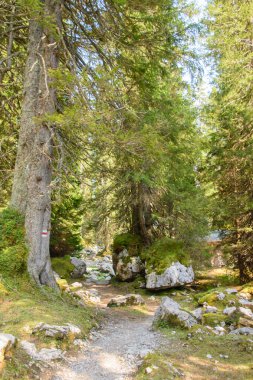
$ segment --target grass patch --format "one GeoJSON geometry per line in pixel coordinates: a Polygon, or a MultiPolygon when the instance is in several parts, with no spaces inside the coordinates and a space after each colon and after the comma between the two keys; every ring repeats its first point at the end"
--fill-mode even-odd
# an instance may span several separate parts
{"type": "Polygon", "coordinates": [[[197,334],[192,339],[187,339],[187,334],[182,335],[179,329],[173,335],[171,329],[167,329],[167,334],[168,339],[167,348],[160,352],[156,352],[148,355],[145,359],[134,378],[136,380],[144,380],[152,378],[152,380],[160,380],[181,379],[180,374],[185,374],[183,378],[199,380],[249,380],[253,379],[252,360],[253,345],[247,337],[239,336],[221,336],[202,334],[197,334]],[[146,373],[146,367],[154,368],[151,374],[146,373]],[[219,357],[221,355],[228,355],[227,359],[219,357]],[[212,359],[207,359],[207,354],[211,355],[212,359]]]}
{"type": "MultiPolygon", "coordinates": [[[[8,293],[0,305],[0,331],[6,333],[12,334],[19,339],[24,339],[34,342],[38,348],[45,347],[58,347],[64,349],[68,347],[69,342],[62,341],[44,337],[31,335],[31,330],[40,322],[61,325],[65,323],[71,323],[78,326],[81,329],[83,338],[87,335],[91,328],[97,325],[98,318],[95,317],[93,308],[79,306],[76,300],[66,294],[59,295],[52,290],[47,288],[40,289],[31,284],[28,278],[23,277],[15,279],[11,278],[1,279],[8,293]]],[[[13,359],[7,360],[7,364],[4,372],[3,379],[14,379],[13,373],[18,373],[17,378],[22,379],[26,379],[25,374],[26,368],[23,361],[18,359],[24,357],[17,348],[17,355],[14,351],[13,359]]]]}

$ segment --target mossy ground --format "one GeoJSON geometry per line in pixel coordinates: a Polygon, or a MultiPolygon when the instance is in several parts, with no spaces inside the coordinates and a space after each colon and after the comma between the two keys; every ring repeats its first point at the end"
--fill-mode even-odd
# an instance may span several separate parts
{"type": "MultiPolygon", "coordinates": [[[[160,350],[147,356],[138,371],[134,379],[137,380],[144,380],[152,378],[152,380],[172,380],[184,378],[191,380],[249,380],[253,379],[253,367],[252,363],[253,351],[253,341],[247,336],[239,336],[231,335],[217,336],[205,326],[201,324],[193,326],[190,330],[186,330],[166,324],[163,324],[158,327],[165,337],[165,343],[160,350]],[[152,368],[151,374],[146,373],[146,367],[152,368]],[[229,358],[221,358],[220,355],[227,355],[229,358]],[[212,360],[207,358],[208,354],[212,356],[212,360]],[[197,331],[202,329],[203,333],[199,334],[197,331]],[[187,337],[190,331],[191,337],[187,337]]],[[[238,282],[236,277],[236,273],[224,269],[212,270],[200,273],[196,281],[199,287],[187,290],[174,289],[155,294],[156,297],[167,295],[170,296],[180,304],[185,310],[190,311],[198,306],[198,299],[204,297],[210,297],[209,301],[219,309],[223,309],[229,300],[238,300],[237,296],[226,294],[226,300],[220,301],[213,296],[231,286],[243,291],[250,289],[251,283],[247,284],[243,287],[238,286],[238,282]],[[219,281],[222,277],[223,281],[219,281]]],[[[218,314],[209,314],[204,317],[208,319],[208,324],[217,324],[213,320],[228,318],[219,311],[218,314]]]]}
{"type": "MultiPolygon", "coordinates": [[[[78,305],[76,301],[66,294],[58,294],[47,288],[41,290],[31,284],[29,280],[25,277],[17,279],[2,278],[1,284],[7,289],[8,294],[3,297],[0,306],[0,331],[6,333],[12,334],[19,339],[23,339],[31,341],[35,343],[37,348],[48,347],[58,347],[64,349],[68,348],[69,342],[45,338],[42,336],[35,336],[31,335],[31,331],[35,325],[41,322],[60,325],[68,322],[80,326],[83,338],[87,335],[91,328],[97,325],[98,315],[96,318],[94,309],[90,307],[82,307],[78,305]]],[[[17,348],[13,353],[13,357],[8,360],[2,378],[6,380],[15,379],[30,379],[31,373],[26,366],[27,362],[27,357],[21,349],[17,348]]]]}
{"type": "Polygon", "coordinates": [[[251,380],[253,377],[252,358],[253,350],[253,344],[247,337],[239,336],[229,336],[201,335],[197,335],[189,339],[187,337],[187,333],[182,333],[183,330],[167,329],[168,344],[166,348],[160,352],[150,354],[145,358],[144,362],[136,375],[135,380],[144,380],[152,378],[154,380],[172,380],[181,378],[199,380],[251,380]],[[151,374],[146,374],[146,368],[154,366],[151,374]],[[228,355],[228,358],[221,358],[220,355],[228,355]],[[212,360],[207,358],[208,354],[212,356],[212,360]],[[179,376],[183,373],[184,377],[179,376]]]}

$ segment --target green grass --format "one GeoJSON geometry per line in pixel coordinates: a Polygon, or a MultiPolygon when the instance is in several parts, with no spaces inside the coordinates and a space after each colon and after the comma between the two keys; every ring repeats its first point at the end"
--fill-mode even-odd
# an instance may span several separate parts
{"type": "MultiPolygon", "coordinates": [[[[15,279],[6,278],[1,281],[3,286],[7,289],[9,295],[5,295],[0,304],[0,331],[6,333],[12,334],[18,338],[33,341],[38,348],[45,347],[58,347],[64,349],[68,348],[69,342],[57,340],[31,335],[31,330],[40,322],[60,325],[66,323],[71,323],[78,326],[82,332],[82,337],[86,337],[92,327],[97,326],[98,316],[96,316],[93,308],[89,307],[82,307],[78,305],[76,300],[66,294],[59,295],[50,289],[46,288],[40,289],[30,283],[27,278],[17,278],[15,279]]],[[[25,354],[18,348],[13,355],[13,359],[8,360],[3,379],[11,379],[15,378],[13,374],[16,372],[19,379],[26,379],[25,374],[26,368],[23,361],[25,354]]]]}
{"type": "Polygon", "coordinates": [[[186,379],[203,380],[251,380],[253,376],[252,360],[253,344],[247,337],[239,336],[219,336],[202,334],[200,335],[196,334],[193,338],[187,339],[187,333],[182,333],[181,329],[167,329],[160,330],[164,333],[166,330],[166,335],[168,339],[167,344],[162,351],[149,354],[145,359],[134,378],[136,380],[144,380],[152,378],[152,380],[165,380],[180,379],[178,371],[184,374],[186,379]],[[151,374],[146,374],[146,367],[158,367],[153,369],[151,374]],[[228,355],[228,359],[220,358],[220,355],[228,355]],[[207,359],[206,354],[212,355],[213,359],[207,359]]]}

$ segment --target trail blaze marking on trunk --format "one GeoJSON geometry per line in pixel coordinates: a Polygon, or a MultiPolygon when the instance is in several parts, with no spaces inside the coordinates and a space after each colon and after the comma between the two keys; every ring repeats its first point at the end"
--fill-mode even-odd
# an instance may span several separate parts
{"type": "Polygon", "coordinates": [[[47,230],[43,230],[41,234],[43,238],[44,237],[47,237],[48,235],[48,231],[47,230]]]}

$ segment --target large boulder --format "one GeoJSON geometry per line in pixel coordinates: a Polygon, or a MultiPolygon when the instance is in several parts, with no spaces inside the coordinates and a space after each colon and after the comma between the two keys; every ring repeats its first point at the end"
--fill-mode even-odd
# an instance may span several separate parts
{"type": "Polygon", "coordinates": [[[166,289],[192,283],[194,280],[194,274],[192,266],[187,266],[189,267],[183,265],[179,262],[175,262],[169,267],[161,274],[157,274],[156,272],[148,273],[146,275],[146,288],[156,290],[162,289],[166,289]]]}
{"type": "Polygon", "coordinates": [[[197,320],[189,313],[183,310],[181,310],[180,305],[175,301],[168,297],[163,297],[162,300],[161,304],[155,313],[153,323],[156,324],[160,322],[164,322],[169,324],[168,325],[184,327],[185,328],[190,328],[195,325],[197,324],[197,320]]]}
{"type": "Polygon", "coordinates": [[[143,272],[144,270],[144,265],[142,261],[139,256],[131,256],[128,251],[127,249],[123,249],[120,253],[116,255],[115,253],[113,256],[113,267],[118,279],[122,281],[131,281],[135,279],[137,275],[143,272]]]}
{"type": "Polygon", "coordinates": [[[107,306],[109,307],[128,306],[141,305],[145,304],[145,302],[141,295],[137,294],[128,294],[124,296],[122,296],[120,295],[116,297],[111,299],[107,306]]]}
{"type": "Polygon", "coordinates": [[[71,274],[71,277],[74,278],[79,278],[83,277],[83,275],[87,273],[86,268],[86,264],[84,260],[75,257],[71,257],[70,260],[72,265],[75,267],[71,274]]]}

